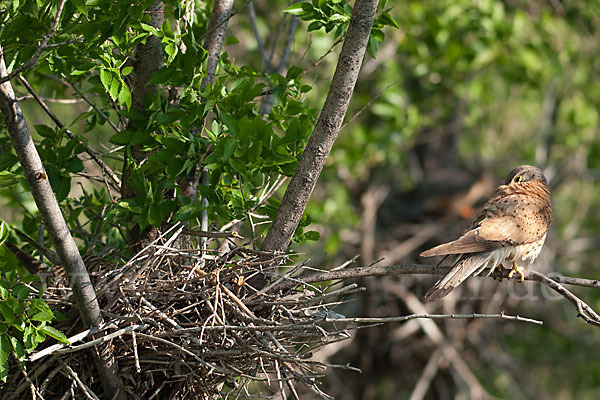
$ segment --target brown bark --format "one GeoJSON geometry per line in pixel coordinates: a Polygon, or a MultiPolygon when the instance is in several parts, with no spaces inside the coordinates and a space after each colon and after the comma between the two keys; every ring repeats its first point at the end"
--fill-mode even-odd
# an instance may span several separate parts
{"type": "Polygon", "coordinates": [[[268,233],[262,246],[263,250],[282,251],[286,250],[297,227],[333,144],[337,137],[351,98],[358,76],[364,55],[366,50],[378,3],[378,0],[356,0],[348,30],[328,95],[314,130],[307,144],[294,175],[290,182],[272,226],[268,233]]]}
{"type": "MultiPolygon", "coordinates": [[[[131,86],[132,98],[132,104],[134,108],[143,113],[146,111],[145,102],[148,96],[156,92],[156,85],[146,85],[152,75],[161,68],[163,54],[161,40],[157,37],[152,35],[147,38],[146,43],[139,45],[136,49],[134,68],[131,86]]],[[[121,197],[126,198],[133,198],[136,194],[131,185],[132,164],[143,161],[147,154],[141,150],[141,146],[131,146],[131,161],[125,153],[121,190],[121,197]]],[[[127,232],[127,241],[134,251],[139,250],[157,234],[156,228],[149,226],[142,232],[137,224],[127,232]]],[[[162,1],[156,0],[146,11],[151,17],[148,25],[160,30],[164,20],[164,5],[162,1]]],[[[131,129],[136,127],[130,124],[131,129]]]]}
{"type": "MultiPolygon", "coordinates": [[[[30,134],[20,105],[15,96],[11,83],[8,81],[0,84],[0,109],[5,119],[8,131],[16,153],[30,187],[33,197],[55,246],[56,250],[65,269],[77,304],[84,323],[90,327],[96,327],[102,324],[102,318],[97,298],[81,256],[63,216],[34,143],[30,134]]],[[[112,398],[118,393],[117,398],[124,398],[124,393],[118,392],[122,385],[114,356],[108,347],[96,348],[93,353],[107,398],[112,398]]],[[[0,56],[0,76],[6,76],[7,72],[4,58],[0,56]]],[[[0,55],[3,49],[0,45],[0,55]]]]}

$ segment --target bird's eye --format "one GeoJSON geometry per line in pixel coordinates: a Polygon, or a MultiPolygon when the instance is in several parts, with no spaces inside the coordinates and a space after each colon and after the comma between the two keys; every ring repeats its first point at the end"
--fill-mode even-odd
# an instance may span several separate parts
{"type": "Polygon", "coordinates": [[[514,183],[518,183],[522,181],[522,176],[520,175],[518,175],[514,177],[513,181],[514,183]]]}

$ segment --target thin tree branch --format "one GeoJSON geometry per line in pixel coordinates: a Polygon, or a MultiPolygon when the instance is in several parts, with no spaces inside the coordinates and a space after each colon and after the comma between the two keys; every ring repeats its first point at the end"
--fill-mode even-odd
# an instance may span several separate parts
{"type": "Polygon", "coordinates": [[[578,312],[578,316],[582,318],[586,323],[597,326],[600,326],[600,316],[588,305],[559,283],[555,281],[552,277],[548,277],[536,271],[528,271],[527,275],[529,279],[539,282],[549,287],[567,299],[576,306],[578,312]]]}
{"type": "Polygon", "coordinates": [[[61,79],[59,79],[60,82],[70,87],[86,102],[111,126],[116,133],[120,131],[116,124],[112,121],[110,119],[107,115],[98,108],[96,104],[91,101],[88,96],[87,96],[75,85],[68,81],[66,75],[61,73],[61,79]]]}
{"type": "Polygon", "coordinates": [[[285,193],[280,207],[262,246],[264,250],[285,251],[288,246],[300,220],[330,151],[336,139],[348,107],[361,67],[379,0],[356,0],[346,38],[340,54],[337,67],[324,105],[316,125],[303,153],[301,159],[285,193]]]}
{"type": "MultiPolygon", "coordinates": [[[[449,266],[414,264],[378,266],[363,267],[314,273],[289,279],[272,286],[269,290],[271,293],[305,284],[335,280],[352,279],[370,276],[385,276],[418,274],[433,275],[444,275],[453,267],[449,266]]],[[[600,281],[588,279],[555,275],[547,275],[531,270],[524,270],[524,280],[535,281],[549,287],[573,303],[577,308],[579,317],[589,324],[600,326],[600,316],[591,307],[568,290],[561,284],[595,288],[600,288],[600,281]]],[[[509,270],[503,269],[501,278],[508,278],[509,270]]],[[[487,276],[479,276],[480,279],[487,276]]]]}
{"type": "Polygon", "coordinates": [[[378,93],[366,104],[359,110],[348,120],[344,123],[340,129],[341,130],[342,130],[348,125],[354,121],[359,115],[371,106],[373,102],[374,102],[386,91],[398,83],[398,80],[395,80],[395,81],[388,85],[388,86],[378,93]]]}
{"type": "MultiPolygon", "coordinates": [[[[20,105],[16,99],[12,86],[10,82],[5,82],[0,85],[0,109],[5,119],[7,128],[14,148],[31,190],[34,200],[52,239],[62,265],[65,269],[83,320],[85,324],[91,327],[102,325],[102,318],[98,301],[83,260],[64,218],[49,181],[41,159],[29,131],[20,105]]],[[[122,382],[118,374],[116,362],[113,353],[96,348],[93,354],[108,398],[118,394],[122,382]]],[[[4,57],[0,57],[0,75],[6,75],[6,67],[4,57]]],[[[0,55],[4,51],[0,45],[0,55]]]]}
{"type": "MultiPolygon", "coordinates": [[[[312,283],[333,280],[350,279],[371,276],[384,276],[421,274],[426,275],[445,275],[453,266],[419,264],[404,264],[400,265],[359,267],[355,268],[331,271],[325,271],[294,278],[299,280],[303,283],[312,283]]],[[[558,284],[566,284],[585,287],[600,288],[600,281],[582,278],[571,277],[559,275],[542,275],[558,284]]],[[[270,290],[275,291],[290,288],[299,284],[297,282],[284,282],[277,286],[275,286],[270,290]]],[[[528,280],[541,282],[540,278],[534,276],[537,272],[530,270],[524,270],[524,279],[528,280]]],[[[508,278],[509,270],[504,270],[502,278],[508,278]]]]}
{"type": "MultiPolygon", "coordinates": [[[[113,181],[116,185],[116,189],[118,190],[121,184],[120,180],[108,165],[101,159],[97,153],[68,129],[65,129],[65,132],[69,138],[74,139],[84,148],[89,155],[113,181]]],[[[55,123],[60,129],[64,129],[64,124],[56,117],[37,93],[33,89],[24,77],[20,76],[18,79],[25,87],[46,113],[55,123]]]]}
{"type": "Polygon", "coordinates": [[[335,47],[339,44],[344,41],[345,37],[343,36],[342,36],[334,43],[333,44],[321,57],[311,65],[301,72],[300,76],[304,75],[317,66],[330,54],[332,53],[335,47]]]}
{"type": "MultiPolygon", "coordinates": [[[[153,74],[162,67],[163,52],[161,39],[154,35],[150,35],[145,42],[137,45],[135,51],[134,69],[131,80],[132,106],[142,114],[146,114],[146,101],[157,92],[157,85],[147,85],[153,74]]],[[[148,155],[148,151],[144,151],[143,145],[130,145],[124,155],[122,174],[122,183],[120,192],[123,199],[129,199],[136,196],[132,183],[132,174],[136,164],[142,163],[148,155]]],[[[136,224],[127,230],[127,243],[135,252],[142,248],[158,234],[158,230],[150,225],[143,230],[136,224]]],[[[155,0],[144,12],[151,17],[147,24],[159,30],[165,21],[164,13],[164,3],[160,0],[155,0]]],[[[133,121],[127,123],[132,130],[143,129],[143,127],[136,127],[133,121]]]]}
{"type": "MultiPolygon", "coordinates": [[[[45,50],[50,39],[53,37],[56,32],[58,25],[66,0],[60,0],[58,4],[56,15],[50,30],[44,37],[31,59],[25,63],[16,68],[8,75],[5,67],[1,73],[0,80],[0,84],[8,81],[12,79],[25,70],[29,68],[35,64],[39,58],[43,50],[45,50]]],[[[4,54],[2,49],[0,49],[0,58],[4,59],[4,54]]]]}
{"type": "Polygon", "coordinates": [[[543,325],[542,321],[537,320],[516,315],[507,315],[503,313],[497,314],[480,314],[476,313],[466,314],[432,314],[424,313],[422,314],[413,314],[404,316],[392,317],[371,317],[341,318],[326,318],[325,321],[330,322],[340,322],[363,323],[374,324],[394,322],[403,322],[414,319],[462,319],[481,318],[506,319],[543,325]]]}
{"type": "Polygon", "coordinates": [[[204,47],[208,54],[207,61],[207,74],[203,79],[201,85],[201,90],[204,90],[207,85],[213,82],[220,55],[225,38],[228,22],[232,15],[233,0],[216,0],[214,3],[209,23],[206,37],[204,41],[204,47]]]}
{"type": "MultiPolygon", "coordinates": [[[[264,59],[266,71],[269,72],[275,72],[279,74],[283,72],[291,53],[291,49],[295,36],[298,24],[298,19],[296,16],[292,16],[290,20],[286,37],[286,41],[283,49],[281,58],[276,68],[274,68],[271,61],[274,53],[277,38],[279,35],[279,29],[281,29],[281,23],[278,29],[271,53],[269,57],[264,59]]],[[[274,96],[271,91],[262,101],[259,111],[260,114],[265,115],[269,114],[272,108],[274,101],[274,96]]],[[[284,20],[285,16],[281,18],[284,20]]],[[[256,40],[259,39],[258,35],[256,40]]]]}
{"type": "Polygon", "coordinates": [[[270,62],[265,49],[263,41],[258,30],[256,19],[256,15],[253,2],[254,1],[250,0],[247,5],[251,26],[256,40],[258,49],[264,64],[265,64],[265,68],[268,73],[273,72],[273,68],[270,62]]]}

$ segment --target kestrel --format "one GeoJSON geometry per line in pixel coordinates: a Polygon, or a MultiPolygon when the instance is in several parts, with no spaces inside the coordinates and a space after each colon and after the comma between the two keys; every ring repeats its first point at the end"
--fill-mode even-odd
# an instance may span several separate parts
{"type": "Polygon", "coordinates": [[[504,185],[499,186],[475,217],[471,225],[471,229],[458,239],[435,247],[421,253],[423,257],[443,255],[459,255],[458,259],[451,270],[426,293],[425,300],[431,301],[445,296],[470,276],[479,274],[489,268],[488,276],[496,268],[506,261],[513,262],[509,278],[518,272],[523,282],[524,276],[522,268],[517,265],[517,260],[533,262],[541,251],[552,217],[549,189],[547,179],[539,168],[527,165],[515,167],[508,175],[504,185]]]}

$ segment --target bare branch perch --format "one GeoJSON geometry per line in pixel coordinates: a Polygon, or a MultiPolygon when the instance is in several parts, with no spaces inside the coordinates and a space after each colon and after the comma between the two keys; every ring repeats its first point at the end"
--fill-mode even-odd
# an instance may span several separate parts
{"type": "Polygon", "coordinates": [[[527,275],[529,279],[539,282],[551,288],[574,304],[577,308],[578,314],[586,323],[597,326],[600,326],[600,316],[588,305],[559,283],[552,278],[535,271],[528,271],[527,275]]]}
{"type": "MultiPolygon", "coordinates": [[[[452,268],[451,266],[412,264],[404,265],[378,266],[361,267],[339,270],[319,272],[284,280],[270,287],[270,292],[292,288],[304,284],[336,280],[351,279],[370,276],[384,276],[417,274],[434,275],[444,275],[452,268]]],[[[596,288],[600,288],[600,281],[581,278],[552,275],[547,276],[536,271],[530,270],[524,270],[524,279],[540,283],[551,288],[574,304],[577,308],[579,317],[589,324],[600,326],[600,316],[591,307],[568,290],[561,284],[596,288]]],[[[501,278],[508,278],[509,270],[505,269],[501,278]]]]}

